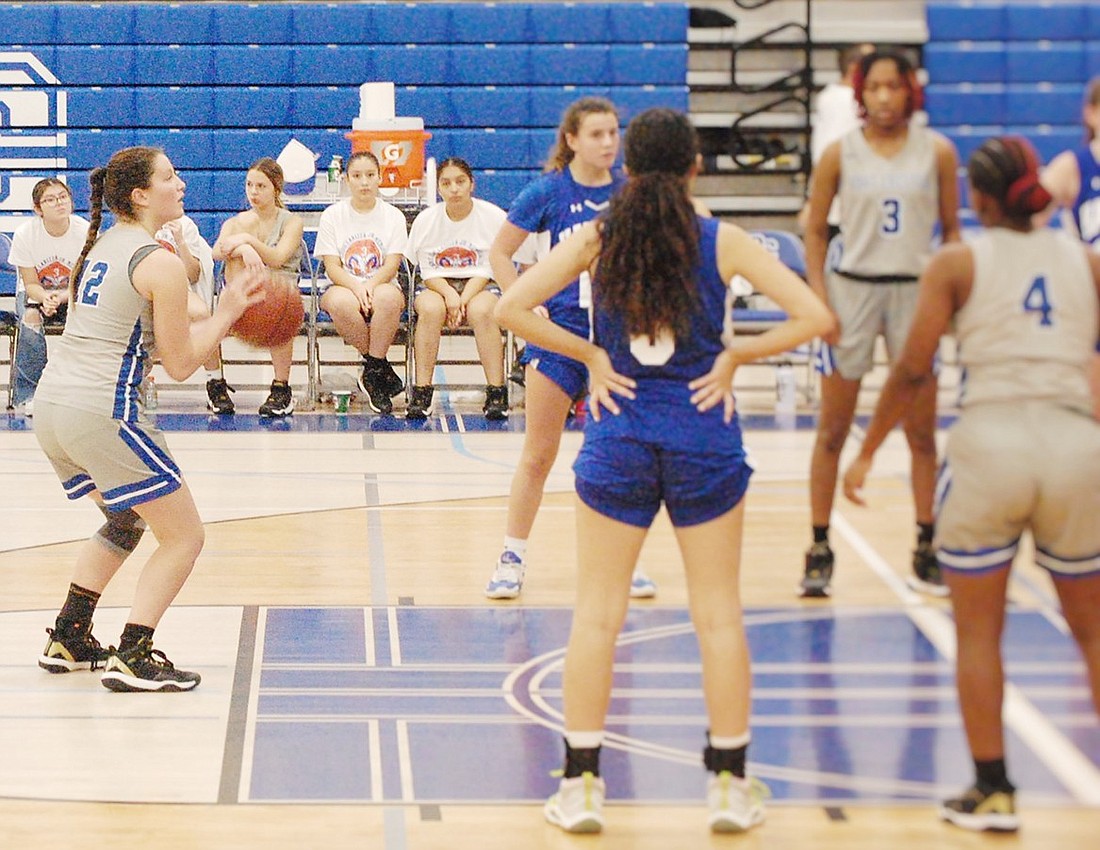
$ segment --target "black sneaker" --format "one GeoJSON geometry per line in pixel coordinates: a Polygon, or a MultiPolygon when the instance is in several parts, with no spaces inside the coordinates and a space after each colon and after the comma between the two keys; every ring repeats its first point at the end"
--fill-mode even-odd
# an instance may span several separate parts
{"type": "Polygon", "coordinates": [[[521,387],[525,385],[525,365],[521,360],[525,349],[521,349],[517,354],[512,368],[508,378],[511,381],[521,387]]]}
{"type": "Polygon", "coordinates": [[[805,598],[821,598],[828,597],[830,592],[829,588],[834,566],[834,555],[827,542],[817,542],[812,545],[805,555],[804,575],[801,582],[801,596],[805,598]]]}
{"type": "Polygon", "coordinates": [[[125,651],[110,649],[101,681],[104,687],[117,692],[130,692],[151,691],[174,692],[194,689],[200,682],[202,677],[197,673],[177,670],[162,652],[153,648],[151,639],[143,638],[132,648],[125,651]]]}
{"type": "Polygon", "coordinates": [[[391,398],[405,391],[405,385],[404,381],[393,368],[391,364],[387,361],[384,368],[381,370],[382,380],[382,385],[391,398]]]}
{"type": "Polygon", "coordinates": [[[364,366],[361,376],[358,381],[359,388],[366,396],[368,404],[373,411],[380,414],[387,415],[392,412],[392,405],[391,396],[385,385],[385,369],[373,369],[368,366],[364,366]]]}
{"type": "Polygon", "coordinates": [[[935,551],[930,542],[920,541],[913,553],[913,575],[906,580],[909,586],[916,591],[939,597],[948,596],[950,591],[945,584],[935,551]]]}
{"type": "Polygon", "coordinates": [[[269,395],[259,409],[259,416],[264,417],[276,417],[292,415],[295,403],[290,386],[273,382],[270,389],[269,395]]]}
{"type": "Polygon", "coordinates": [[[222,378],[208,380],[206,386],[208,397],[208,409],[217,415],[232,415],[235,411],[235,405],[228,393],[236,390],[229,385],[226,380],[222,378]]]}
{"type": "Polygon", "coordinates": [[[940,815],[942,819],[962,828],[978,831],[1005,832],[1016,832],[1020,826],[1014,803],[1014,790],[994,790],[984,791],[976,784],[959,797],[946,800],[941,804],[940,815]]]}
{"type": "Polygon", "coordinates": [[[63,673],[81,670],[95,670],[103,666],[109,654],[94,637],[91,632],[92,624],[88,623],[88,629],[65,633],[58,630],[46,628],[49,639],[38,662],[40,667],[50,673],[63,673]]]}
{"type": "Polygon", "coordinates": [[[423,420],[433,411],[434,387],[412,385],[410,393],[410,399],[406,411],[406,419],[423,420]]]}
{"type": "Polygon", "coordinates": [[[507,387],[488,385],[486,389],[486,398],[483,409],[485,415],[488,420],[499,421],[507,418],[509,412],[507,387]]]}

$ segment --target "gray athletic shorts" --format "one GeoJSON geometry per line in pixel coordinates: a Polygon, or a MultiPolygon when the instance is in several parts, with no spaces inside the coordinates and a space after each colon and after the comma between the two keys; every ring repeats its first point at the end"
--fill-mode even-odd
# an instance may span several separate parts
{"type": "Polygon", "coordinates": [[[836,346],[822,345],[818,355],[818,369],[824,375],[838,374],[846,380],[859,380],[872,369],[875,342],[880,334],[884,337],[889,358],[892,362],[902,351],[914,316],[919,289],[918,283],[874,283],[855,281],[832,272],[827,274],[827,289],[830,306],[837,316],[840,324],[840,340],[836,346]]]}
{"type": "Polygon", "coordinates": [[[168,449],[164,436],[143,416],[133,423],[36,399],[34,425],[36,437],[56,472],[69,499],[76,499],[98,489],[105,507],[115,512],[173,493],[182,486],[182,476],[168,449]]]}
{"type": "Polygon", "coordinates": [[[997,569],[1014,559],[1022,531],[1030,529],[1036,546],[1036,564],[1058,576],[1080,576],[1100,572],[1100,424],[1086,414],[1040,400],[979,404],[965,409],[951,430],[936,490],[936,544],[940,563],[946,568],[971,572],[997,569]]]}

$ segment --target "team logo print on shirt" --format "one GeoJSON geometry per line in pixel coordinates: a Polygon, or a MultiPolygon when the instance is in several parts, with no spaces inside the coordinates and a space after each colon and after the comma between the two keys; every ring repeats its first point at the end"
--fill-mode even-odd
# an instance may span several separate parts
{"type": "Polygon", "coordinates": [[[365,277],[383,264],[384,256],[381,247],[375,239],[368,237],[362,237],[353,241],[344,252],[344,264],[350,273],[359,277],[365,277]]]}
{"type": "Polygon", "coordinates": [[[438,251],[433,259],[435,265],[440,268],[467,268],[475,266],[478,260],[477,251],[463,245],[455,245],[438,251]]]}
{"type": "Polygon", "coordinates": [[[69,266],[57,260],[53,260],[37,271],[40,285],[47,290],[68,289],[71,270],[69,266]]]}

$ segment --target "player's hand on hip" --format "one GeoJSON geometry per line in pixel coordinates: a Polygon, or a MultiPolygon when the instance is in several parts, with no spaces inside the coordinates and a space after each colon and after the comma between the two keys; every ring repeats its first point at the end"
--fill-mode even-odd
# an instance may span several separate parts
{"type": "Polygon", "coordinates": [[[606,351],[598,347],[587,363],[589,374],[589,388],[590,396],[588,408],[595,421],[600,421],[601,407],[616,415],[621,412],[615,397],[617,395],[629,399],[634,399],[636,383],[633,379],[616,372],[606,351]]]}
{"type": "Polygon", "coordinates": [[[725,349],[717,356],[710,371],[688,383],[688,388],[693,391],[691,401],[701,413],[721,404],[723,405],[723,418],[726,423],[731,421],[736,406],[732,390],[734,374],[739,362],[730,349],[725,349]]]}

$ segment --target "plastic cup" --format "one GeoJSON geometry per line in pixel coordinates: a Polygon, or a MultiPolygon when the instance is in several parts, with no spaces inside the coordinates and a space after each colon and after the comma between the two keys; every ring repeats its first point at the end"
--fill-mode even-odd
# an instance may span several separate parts
{"type": "Polygon", "coordinates": [[[335,391],[332,393],[334,402],[334,409],[337,414],[348,414],[351,395],[351,391],[335,391]]]}

